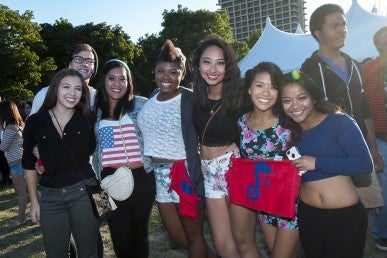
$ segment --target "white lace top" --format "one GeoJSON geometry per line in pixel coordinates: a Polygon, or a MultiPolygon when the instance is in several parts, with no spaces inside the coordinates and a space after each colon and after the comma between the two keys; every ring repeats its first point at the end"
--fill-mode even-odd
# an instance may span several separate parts
{"type": "Polygon", "coordinates": [[[181,110],[180,106],[181,100],[181,94],[171,99],[164,101],[158,101],[156,93],[143,107],[138,116],[138,125],[143,135],[144,143],[144,155],[158,158],[178,160],[187,158],[182,134],[181,121],[181,110]]]}

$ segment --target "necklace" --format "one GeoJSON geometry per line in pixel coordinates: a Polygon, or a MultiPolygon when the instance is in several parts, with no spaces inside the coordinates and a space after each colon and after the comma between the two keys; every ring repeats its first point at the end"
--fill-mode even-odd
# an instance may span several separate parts
{"type": "Polygon", "coordinates": [[[211,102],[215,102],[216,103],[211,106],[213,107],[210,107],[209,113],[211,116],[214,112],[220,101],[218,100],[210,100],[210,104],[211,102]]]}
{"type": "MultiPolygon", "coordinates": [[[[63,135],[63,131],[62,127],[57,118],[52,108],[51,111],[56,122],[60,130],[61,135],[63,135]]],[[[69,119],[70,121],[71,115],[70,118],[66,121],[65,125],[68,121],[69,119]]]]}

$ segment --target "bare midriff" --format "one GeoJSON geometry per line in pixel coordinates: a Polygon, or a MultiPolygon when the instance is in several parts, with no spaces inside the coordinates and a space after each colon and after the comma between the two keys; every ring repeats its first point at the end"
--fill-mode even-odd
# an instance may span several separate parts
{"type": "Polygon", "coordinates": [[[203,145],[200,146],[200,151],[201,159],[204,160],[211,160],[218,157],[223,155],[234,150],[239,147],[234,143],[232,143],[232,144],[224,146],[211,147],[203,145]]]}
{"type": "Polygon", "coordinates": [[[359,202],[359,197],[350,177],[341,175],[324,179],[302,183],[300,188],[299,197],[303,203],[307,204],[314,207],[324,209],[331,209],[347,207],[355,204],[359,202]]]}

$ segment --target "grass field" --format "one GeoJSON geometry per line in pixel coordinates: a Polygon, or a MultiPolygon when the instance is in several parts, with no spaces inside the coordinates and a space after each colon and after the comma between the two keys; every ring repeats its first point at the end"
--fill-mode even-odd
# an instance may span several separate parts
{"type": "MultiPolygon", "coordinates": [[[[16,219],[17,212],[16,199],[13,188],[2,188],[0,191],[0,257],[15,257],[19,258],[30,257],[45,257],[43,249],[43,242],[40,227],[34,224],[29,221],[25,224],[12,230],[9,226],[11,220],[16,219]]],[[[151,218],[149,240],[150,238],[150,258],[181,258],[188,257],[187,252],[183,250],[172,250],[169,245],[168,237],[162,225],[156,208],[154,207],[151,218]]],[[[382,252],[376,249],[369,233],[368,234],[364,258],[387,258],[387,252],[382,252]]],[[[115,257],[112,246],[108,226],[101,227],[102,236],[104,240],[104,257],[115,257]]],[[[265,248],[262,236],[257,226],[257,239],[263,258],[270,257],[263,251],[265,248]]],[[[208,222],[206,220],[205,225],[206,238],[211,244],[211,236],[209,230],[208,222]]],[[[300,253],[299,257],[303,257],[300,253]]]]}

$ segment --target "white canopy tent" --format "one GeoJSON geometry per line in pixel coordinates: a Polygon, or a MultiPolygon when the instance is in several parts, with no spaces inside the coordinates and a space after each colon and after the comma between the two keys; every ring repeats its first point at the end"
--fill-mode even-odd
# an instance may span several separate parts
{"type": "MultiPolygon", "coordinates": [[[[266,26],[260,38],[245,57],[241,59],[238,64],[241,70],[242,77],[245,72],[260,62],[265,61],[269,61],[278,65],[284,72],[299,68],[306,59],[318,48],[318,44],[311,34],[305,34],[298,27],[295,33],[288,33],[280,30],[273,26],[269,17],[266,20],[266,26]]],[[[378,53],[373,43],[373,36],[376,31],[382,27],[387,25],[387,17],[371,13],[361,8],[356,0],[352,0],[352,5],[346,14],[348,30],[349,32],[347,36],[346,45],[341,49],[353,58],[359,61],[369,57],[376,57],[378,53]]]]}

